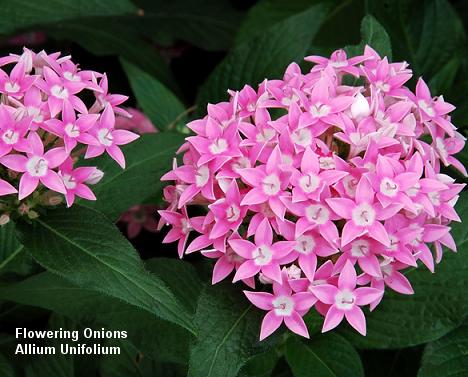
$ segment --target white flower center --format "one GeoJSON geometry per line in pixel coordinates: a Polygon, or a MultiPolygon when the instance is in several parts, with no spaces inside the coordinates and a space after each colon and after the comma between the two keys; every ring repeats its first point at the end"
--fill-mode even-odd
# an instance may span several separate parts
{"type": "Polygon", "coordinates": [[[384,92],[388,92],[390,88],[390,86],[388,84],[381,81],[379,81],[375,83],[375,87],[380,90],[384,92]]]}
{"type": "Polygon", "coordinates": [[[30,106],[31,107],[27,107],[27,112],[29,116],[32,116],[34,121],[38,123],[40,123],[43,121],[43,117],[41,113],[41,110],[38,108],[30,106]]]}
{"type": "Polygon", "coordinates": [[[428,195],[429,199],[433,205],[438,206],[441,204],[440,195],[440,193],[438,192],[429,192],[428,195]]]}
{"type": "Polygon", "coordinates": [[[351,255],[354,257],[358,257],[356,258],[362,257],[368,254],[370,245],[368,241],[364,240],[357,240],[352,242],[351,247],[351,255]]]}
{"type": "Polygon", "coordinates": [[[294,302],[291,297],[285,296],[277,296],[272,302],[274,309],[276,315],[283,316],[290,316],[292,313],[294,309],[294,302]]]}
{"type": "Polygon", "coordinates": [[[398,194],[399,188],[398,184],[389,178],[385,177],[386,178],[383,178],[380,184],[380,192],[385,195],[390,197],[394,197],[398,194]]]}
{"type": "Polygon", "coordinates": [[[201,187],[205,186],[209,179],[209,170],[208,166],[204,165],[200,166],[195,173],[195,183],[197,187],[201,187]]]}
{"type": "Polygon", "coordinates": [[[299,99],[299,98],[296,94],[292,94],[292,95],[288,97],[284,97],[281,101],[282,104],[286,106],[290,106],[293,103],[297,102],[299,99]]]}
{"type": "Polygon", "coordinates": [[[12,145],[17,143],[19,139],[19,133],[14,131],[13,129],[9,129],[5,131],[2,136],[2,139],[5,144],[12,145]]]}
{"type": "Polygon", "coordinates": [[[343,291],[338,292],[335,297],[335,304],[338,309],[344,310],[348,310],[352,309],[355,304],[355,295],[351,292],[347,290],[343,290],[343,291]]]}
{"type": "Polygon", "coordinates": [[[42,177],[46,175],[48,170],[48,163],[43,157],[39,156],[32,156],[28,161],[26,165],[27,172],[32,176],[35,177],[42,177]]]}
{"type": "Polygon", "coordinates": [[[305,255],[309,254],[315,249],[316,243],[314,237],[310,235],[300,235],[296,240],[296,245],[294,249],[298,252],[305,255]]]}
{"type": "Polygon", "coordinates": [[[272,196],[276,195],[280,191],[281,185],[280,180],[278,176],[274,174],[270,174],[272,175],[269,175],[264,178],[262,183],[263,191],[266,195],[272,196]]]}
{"type": "Polygon", "coordinates": [[[336,61],[331,61],[330,60],[329,65],[334,68],[339,68],[348,66],[348,64],[347,60],[338,60],[336,61]]]}
{"type": "Polygon", "coordinates": [[[329,210],[324,206],[319,204],[315,204],[317,205],[310,205],[306,208],[305,212],[307,220],[311,222],[315,223],[319,225],[323,224],[329,220],[330,214],[329,210]]]}
{"type": "Polygon", "coordinates": [[[242,169],[248,168],[252,167],[251,166],[250,160],[246,157],[240,157],[233,163],[232,164],[232,170],[233,168],[234,172],[237,172],[242,169]]]}
{"type": "Polygon", "coordinates": [[[419,100],[418,103],[419,108],[423,110],[429,117],[433,117],[435,114],[435,112],[432,106],[431,106],[424,100],[419,100]]]}
{"type": "Polygon", "coordinates": [[[55,97],[60,99],[64,99],[68,98],[69,94],[67,89],[63,87],[58,85],[54,85],[51,89],[51,94],[55,97]]]}
{"type": "Polygon", "coordinates": [[[363,226],[369,226],[373,224],[374,223],[376,214],[374,209],[369,204],[365,203],[358,205],[352,212],[352,219],[356,225],[363,226]]]}
{"type": "Polygon", "coordinates": [[[311,131],[307,128],[303,128],[297,130],[293,132],[291,136],[291,141],[292,139],[293,143],[301,146],[306,147],[310,145],[312,141],[312,135],[311,131]]]}
{"type": "Polygon", "coordinates": [[[435,142],[436,146],[437,149],[440,155],[444,158],[448,157],[449,154],[448,153],[443,139],[441,138],[436,138],[435,142]]]}
{"type": "Polygon", "coordinates": [[[415,184],[415,185],[406,190],[407,195],[411,197],[412,197],[416,196],[419,192],[420,188],[420,184],[418,183],[415,184]]]}
{"type": "Polygon", "coordinates": [[[319,164],[321,169],[328,170],[335,169],[335,162],[333,158],[331,157],[320,157],[319,160],[319,164]]]}
{"type": "Polygon", "coordinates": [[[263,266],[268,264],[272,261],[273,253],[271,249],[265,245],[263,245],[258,247],[254,250],[252,256],[253,254],[254,263],[258,266],[263,266]]]}
{"type": "Polygon", "coordinates": [[[70,81],[81,81],[81,79],[77,74],[76,76],[73,72],[67,71],[66,70],[63,74],[63,77],[70,81]]]}
{"type": "Polygon", "coordinates": [[[111,146],[113,143],[113,137],[110,129],[105,128],[98,130],[98,139],[101,144],[105,146],[111,146]]]}
{"type": "Polygon", "coordinates": [[[275,135],[275,130],[266,128],[261,132],[256,135],[256,141],[260,143],[264,143],[270,141],[275,135]]]}
{"type": "Polygon", "coordinates": [[[75,178],[72,176],[68,174],[64,174],[62,177],[62,180],[65,186],[68,190],[72,190],[72,189],[76,188],[77,184],[75,178]]]}
{"type": "Polygon", "coordinates": [[[391,251],[397,251],[399,240],[397,236],[393,234],[389,234],[390,244],[390,246],[386,248],[386,250],[391,251]]]}
{"type": "Polygon", "coordinates": [[[316,103],[310,107],[310,112],[314,117],[318,118],[327,116],[330,112],[331,108],[327,105],[319,103],[316,103]]]}
{"type": "Polygon", "coordinates": [[[70,137],[73,138],[80,136],[80,131],[78,127],[75,124],[69,123],[64,128],[66,134],[70,137]]]}
{"type": "Polygon", "coordinates": [[[215,140],[214,141],[209,147],[210,152],[215,155],[220,154],[226,151],[228,147],[228,144],[226,140],[222,138],[219,138],[215,140]]]}
{"type": "Polygon", "coordinates": [[[233,204],[231,204],[226,210],[226,218],[228,221],[229,222],[235,222],[239,219],[240,215],[241,212],[239,207],[237,205],[233,204]]]}
{"type": "Polygon", "coordinates": [[[313,174],[309,173],[309,174],[302,176],[299,181],[299,185],[301,188],[305,193],[310,193],[315,191],[319,186],[320,182],[320,178],[317,176],[313,174]]]}
{"type": "Polygon", "coordinates": [[[181,232],[184,234],[188,234],[192,228],[188,220],[184,218],[182,219],[181,220],[181,232]]]}
{"type": "Polygon", "coordinates": [[[15,82],[9,82],[5,84],[5,90],[10,93],[15,93],[19,92],[20,88],[19,84],[15,82]]]}
{"type": "Polygon", "coordinates": [[[358,182],[358,181],[355,177],[351,175],[348,175],[343,178],[343,185],[346,192],[350,197],[355,197],[356,190],[358,182]]]}

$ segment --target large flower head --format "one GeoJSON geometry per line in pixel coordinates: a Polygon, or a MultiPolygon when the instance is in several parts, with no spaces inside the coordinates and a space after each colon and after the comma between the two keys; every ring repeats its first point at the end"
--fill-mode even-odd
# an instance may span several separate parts
{"type": "Polygon", "coordinates": [[[180,149],[182,163],[164,176],[164,180],[175,181],[167,190],[178,194],[169,196],[169,211],[161,211],[162,221],[173,227],[165,240],[179,241],[179,254],[183,254],[189,231],[195,234],[185,253],[199,251],[204,255],[218,260],[213,275],[213,284],[231,276],[234,282],[241,281],[252,287],[260,283],[259,291],[244,293],[254,305],[268,312],[262,325],[260,338],[266,338],[283,323],[298,335],[309,336],[301,317],[313,306],[325,318],[323,331],[331,330],[345,318],[360,334],[366,334],[366,322],[361,306],[377,307],[387,288],[403,294],[413,294],[411,283],[403,274],[405,268],[425,266],[432,272],[444,253],[441,245],[456,250],[449,226],[450,221],[461,221],[453,207],[463,187],[448,175],[451,167],[466,175],[466,170],[454,155],[463,149],[465,139],[451,122],[449,113],[455,108],[440,97],[433,97],[423,79],[419,79],[414,93],[405,85],[413,75],[406,63],[391,63],[366,45],[363,56],[349,57],[341,50],[334,52],[330,58],[311,56],[305,59],[316,64],[304,74],[296,63],[290,64],[281,80],[265,80],[255,89],[248,85],[239,91],[229,91],[230,101],[208,105],[208,115],[188,125],[194,133],[180,149]],[[204,207],[206,216],[189,218],[191,206],[204,207]],[[349,76],[353,76],[354,86],[347,85],[349,76]]]}

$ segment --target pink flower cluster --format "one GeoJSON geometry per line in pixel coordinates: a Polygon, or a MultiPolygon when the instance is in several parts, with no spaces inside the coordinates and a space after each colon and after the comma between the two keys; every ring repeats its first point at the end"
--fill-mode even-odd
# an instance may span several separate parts
{"type": "Polygon", "coordinates": [[[103,173],[93,166],[74,167],[76,161],[83,154],[85,159],[96,157],[106,152],[124,169],[126,160],[119,146],[133,141],[139,136],[129,131],[115,129],[116,115],[128,117],[132,115],[119,106],[128,98],[122,95],[109,94],[107,76],[94,71],[82,70],[72,61],[70,56],[63,56],[59,53],[48,54],[43,51],[37,54],[25,48],[23,55],[11,55],[0,58],[0,179],[0,202],[5,202],[4,196],[18,192],[18,199],[23,200],[36,191],[43,192],[42,187],[64,195],[68,206],[72,205],[76,196],[95,201],[95,196],[87,185],[97,183],[103,173]]]}
{"type": "Polygon", "coordinates": [[[453,208],[463,186],[441,170],[451,165],[466,175],[465,167],[452,156],[463,148],[465,140],[451,122],[449,113],[455,108],[441,96],[433,97],[423,79],[418,79],[415,94],[404,85],[413,75],[407,63],[391,63],[366,46],[364,55],[348,58],[344,50],[335,51],[330,58],[310,56],[305,59],[316,64],[304,75],[296,63],[289,64],[282,80],[264,80],[256,90],[247,85],[241,91],[229,91],[231,101],[208,105],[208,115],[187,125],[194,133],[178,151],[183,154],[182,163],[164,176],[163,180],[175,181],[175,185],[166,187],[165,196],[170,208],[159,212],[164,222],[172,226],[164,242],[178,241],[179,255],[199,251],[207,257],[216,259],[212,282],[216,283],[234,272],[233,282],[242,281],[252,288],[260,281],[260,291],[245,291],[247,298],[258,308],[268,311],[261,326],[261,340],[272,333],[283,323],[294,332],[307,337],[308,331],[302,317],[313,307],[324,317],[323,332],[335,328],[344,318],[361,334],[366,335],[366,321],[361,307],[368,306],[372,310],[379,304],[387,287],[404,295],[414,292],[402,269],[418,267],[420,260],[431,272],[441,259],[443,246],[457,250],[448,223],[461,220],[453,208]],[[191,205],[206,206],[206,216],[190,216],[191,205]],[[272,293],[266,291],[272,282],[272,293]]]}

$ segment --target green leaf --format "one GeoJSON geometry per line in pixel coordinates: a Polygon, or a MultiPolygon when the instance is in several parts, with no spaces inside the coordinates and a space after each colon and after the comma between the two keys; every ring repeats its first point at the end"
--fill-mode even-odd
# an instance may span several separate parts
{"type": "Polygon", "coordinates": [[[304,11],[288,18],[272,27],[267,33],[259,35],[233,48],[227,56],[214,70],[202,87],[197,100],[200,105],[200,112],[204,111],[206,104],[227,99],[226,91],[229,89],[236,90],[240,89],[246,84],[256,85],[266,78],[272,79],[281,77],[287,65],[294,61],[300,61],[304,56],[312,39],[325,18],[327,7],[323,4],[318,4],[304,11]]]}
{"type": "Polygon", "coordinates": [[[12,366],[4,355],[0,354],[0,370],[2,374],[2,377],[15,377],[15,372],[12,366]]]}
{"type": "Polygon", "coordinates": [[[120,339],[108,342],[106,345],[111,346],[118,346],[121,351],[120,355],[116,355],[111,357],[105,357],[101,358],[99,369],[101,377],[152,377],[156,376],[161,377],[169,377],[182,376],[186,375],[185,367],[181,365],[171,364],[162,364],[148,358],[144,355],[134,346],[127,340],[120,339]]]}
{"type": "Polygon", "coordinates": [[[254,356],[247,361],[242,368],[238,376],[239,377],[269,377],[271,374],[277,363],[279,358],[279,354],[274,350],[269,350],[265,352],[254,356]]]}
{"type": "Polygon", "coordinates": [[[185,107],[175,95],[155,78],[140,69],[122,58],[121,62],[127,76],[138,103],[144,112],[159,130],[165,130],[169,128],[173,128],[176,122],[185,120],[185,107]]]}
{"type": "Polygon", "coordinates": [[[199,0],[195,2],[188,0],[167,1],[163,0],[135,0],[136,4],[141,8],[140,16],[133,25],[141,32],[159,44],[172,45],[179,40],[183,40],[206,50],[227,50],[231,44],[242,15],[239,11],[235,10],[229,0],[199,0]]]}
{"type": "Polygon", "coordinates": [[[370,46],[375,50],[383,57],[387,56],[390,61],[392,60],[392,51],[390,37],[380,23],[371,15],[368,15],[363,18],[361,25],[361,35],[362,39],[359,45],[355,46],[350,46],[346,48],[347,53],[352,56],[361,55],[363,52],[366,45],[370,46]]]}
{"type": "Polygon", "coordinates": [[[294,1],[274,0],[264,0],[258,2],[250,9],[238,30],[235,40],[236,44],[242,43],[262,33],[268,33],[268,30],[277,24],[297,14],[305,11],[320,1],[314,0],[298,0],[294,1]]]}
{"type": "Polygon", "coordinates": [[[106,16],[116,16],[126,14],[136,13],[137,9],[130,0],[76,0],[72,1],[66,0],[49,0],[45,2],[40,0],[0,0],[0,7],[3,16],[0,20],[0,34],[8,34],[20,29],[26,28],[37,25],[43,25],[55,22],[91,17],[106,16]]]}
{"type": "Polygon", "coordinates": [[[193,327],[190,317],[164,283],[159,279],[146,272],[138,255],[130,244],[107,218],[99,212],[76,205],[72,208],[52,210],[46,216],[37,218],[32,225],[18,224],[19,235],[22,242],[36,260],[47,269],[62,276],[80,287],[91,289],[135,306],[156,316],[179,325],[193,332],[193,327]]]}
{"type": "Polygon", "coordinates": [[[8,272],[15,272],[23,270],[24,272],[24,264],[21,262],[24,262],[24,248],[21,244],[17,239],[15,233],[15,225],[11,220],[9,223],[3,226],[0,226],[0,276],[8,272]]]}
{"type": "Polygon", "coordinates": [[[145,267],[151,272],[155,274],[163,280],[169,287],[182,304],[185,306],[190,313],[195,313],[197,306],[198,296],[199,298],[202,288],[202,283],[193,265],[187,262],[176,259],[159,257],[157,258],[153,258],[145,261],[145,267]]]}
{"type": "Polygon", "coordinates": [[[300,341],[296,337],[292,337],[287,341],[285,354],[287,361],[293,373],[294,377],[310,377],[313,370],[313,377],[364,377],[364,373],[360,358],[356,351],[347,341],[337,334],[330,333],[318,335],[307,341],[300,341]]]}
{"type": "Polygon", "coordinates": [[[200,296],[194,322],[197,329],[197,336],[191,347],[188,377],[235,377],[243,365],[254,355],[262,351],[258,341],[260,326],[259,311],[254,308],[243,298],[241,293],[230,284],[221,284],[213,286],[206,287],[200,296]]]}
{"type": "Polygon", "coordinates": [[[468,375],[468,323],[465,324],[438,340],[428,344],[424,351],[421,363],[421,367],[418,373],[418,377],[462,377],[468,375]]]}
{"type": "Polygon", "coordinates": [[[85,201],[80,201],[84,206],[95,209],[105,214],[113,220],[117,220],[122,213],[135,204],[139,204],[157,192],[161,186],[160,177],[169,170],[176,151],[183,141],[184,136],[176,133],[165,132],[159,133],[142,135],[138,140],[122,148],[126,158],[126,168],[122,169],[109,156],[105,155],[93,160],[93,164],[105,173],[104,177],[97,185],[92,188],[97,198],[95,202],[85,201]]]}
{"type": "MultiPolygon", "coordinates": [[[[121,300],[104,295],[91,288],[81,288],[50,272],[45,272],[31,277],[21,282],[0,287],[0,298],[31,306],[35,306],[53,311],[84,324],[97,327],[104,326],[110,330],[128,330],[128,340],[137,346],[146,356],[156,360],[166,362],[187,363],[190,334],[185,329],[165,321],[160,320],[153,315],[121,300]]],[[[193,272],[188,272],[187,263],[179,262],[185,266],[179,272],[187,273],[190,277],[193,272]]]]}
{"type": "MultiPolygon", "coordinates": [[[[61,345],[64,344],[75,345],[71,339],[65,339],[53,338],[51,339],[47,339],[41,346],[55,347],[55,355],[45,356],[37,358],[26,369],[26,377],[45,377],[49,376],[62,377],[73,377],[79,374],[75,374],[74,357],[71,355],[61,354],[61,345]]],[[[77,326],[70,321],[60,316],[54,315],[50,318],[48,330],[55,331],[53,330],[65,329],[68,331],[72,331],[77,330],[77,326]]]]}
{"type": "Polygon", "coordinates": [[[391,37],[395,60],[404,60],[409,62],[417,76],[422,75],[431,77],[441,69],[453,57],[463,51],[462,47],[466,42],[465,33],[460,19],[447,0],[427,0],[423,2],[403,0],[396,0],[392,1],[367,1],[368,10],[384,27],[391,37]]]}
{"type": "MultiPolygon", "coordinates": [[[[156,78],[173,91],[178,91],[178,89],[171,72],[168,66],[157,52],[153,46],[141,39],[133,27],[120,18],[101,18],[97,19],[85,19],[78,22],[70,22],[53,24],[46,27],[47,33],[57,40],[71,40],[81,45],[85,49],[98,56],[105,56],[116,55],[124,58],[130,62],[156,78]]],[[[112,88],[112,77],[109,78],[112,88]]]]}
{"type": "Polygon", "coordinates": [[[351,329],[346,329],[342,332],[353,344],[361,348],[399,348],[413,346],[437,339],[459,326],[465,318],[468,311],[468,249],[468,229],[465,225],[468,221],[468,193],[463,193],[459,198],[456,209],[462,219],[462,223],[451,223],[452,233],[458,247],[458,253],[446,251],[440,264],[436,266],[434,275],[423,266],[407,271],[406,276],[410,281],[415,291],[415,295],[404,295],[388,290],[379,306],[371,313],[366,313],[367,327],[367,334],[364,338],[351,329]]]}

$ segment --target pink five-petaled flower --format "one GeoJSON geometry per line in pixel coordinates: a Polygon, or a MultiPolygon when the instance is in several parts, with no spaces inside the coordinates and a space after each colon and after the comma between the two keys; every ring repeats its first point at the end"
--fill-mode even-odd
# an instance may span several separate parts
{"type": "Polygon", "coordinates": [[[282,159],[279,147],[276,147],[272,152],[266,164],[255,168],[240,169],[239,173],[244,181],[253,187],[243,198],[241,204],[244,205],[250,205],[259,204],[267,202],[272,210],[278,218],[283,219],[286,209],[285,205],[282,199],[290,195],[285,191],[288,186],[291,173],[282,169],[282,159]]]}
{"type": "Polygon", "coordinates": [[[36,188],[40,182],[45,186],[54,191],[65,194],[66,190],[62,180],[58,174],[53,169],[60,165],[68,156],[64,148],[53,148],[44,153],[44,148],[41,138],[35,133],[30,133],[28,137],[29,149],[26,156],[18,154],[11,154],[1,158],[0,162],[8,168],[14,171],[23,173],[20,180],[19,189],[19,199],[21,200],[30,195],[36,188]]]}
{"type": "Polygon", "coordinates": [[[444,130],[450,137],[454,137],[454,126],[450,121],[446,119],[446,114],[454,110],[454,106],[444,101],[442,96],[435,100],[431,96],[429,88],[422,78],[420,78],[416,86],[416,91],[415,102],[418,107],[422,122],[427,122],[432,121],[444,130]]]}
{"type": "Polygon", "coordinates": [[[333,169],[334,170],[325,170],[321,171],[318,156],[309,148],[307,148],[302,157],[300,170],[295,170],[292,175],[291,179],[291,183],[295,186],[292,191],[292,201],[297,202],[304,201],[308,199],[320,200],[320,195],[325,186],[331,186],[349,173],[333,169]]]}
{"type": "Polygon", "coordinates": [[[98,145],[89,145],[86,152],[85,158],[92,158],[100,155],[106,151],[122,168],[125,168],[125,158],[119,146],[127,144],[139,138],[139,135],[126,130],[118,130],[114,129],[115,123],[115,116],[112,108],[109,103],[104,110],[100,118],[97,127],[93,128],[95,138],[98,140],[98,145]]]}
{"type": "Polygon", "coordinates": [[[180,259],[183,256],[187,240],[192,227],[190,220],[187,215],[185,209],[182,209],[182,213],[171,211],[167,211],[162,210],[158,211],[161,216],[168,224],[172,225],[172,229],[168,233],[162,242],[165,243],[170,243],[178,240],[178,252],[180,259]]]}
{"type": "Polygon", "coordinates": [[[95,124],[99,117],[99,114],[82,114],[77,119],[75,111],[69,102],[63,102],[62,120],[54,119],[46,120],[44,128],[48,130],[52,133],[64,139],[65,150],[69,153],[75,148],[78,143],[90,145],[97,145],[99,144],[96,138],[88,133],[88,132],[95,124]]]}
{"type": "Polygon", "coordinates": [[[355,201],[345,198],[330,198],[325,200],[336,213],[347,221],[342,230],[341,245],[344,246],[356,238],[365,234],[387,246],[390,246],[390,240],[384,226],[379,220],[385,220],[398,212],[403,206],[399,204],[391,204],[385,208],[374,202],[374,192],[367,178],[363,175],[358,184],[356,190],[355,201]]]}
{"type": "Polygon", "coordinates": [[[23,117],[20,121],[16,121],[14,115],[15,109],[11,107],[2,105],[0,108],[0,156],[3,156],[9,153],[13,150],[24,152],[27,148],[27,140],[24,138],[27,132],[32,120],[30,117],[23,117]]]}
{"type": "Polygon", "coordinates": [[[382,295],[382,291],[378,289],[367,287],[356,288],[356,281],[357,279],[356,272],[351,262],[347,261],[340,274],[337,286],[327,284],[317,285],[311,288],[312,292],[321,302],[331,305],[326,314],[322,332],[328,331],[336,327],[342,320],[344,316],[351,326],[364,336],[366,335],[366,323],[364,314],[359,306],[367,305],[376,300],[382,295]]]}
{"type": "Polygon", "coordinates": [[[297,243],[289,241],[281,241],[273,243],[273,234],[272,229],[267,219],[264,219],[258,227],[254,237],[255,243],[242,239],[230,239],[228,242],[235,252],[247,260],[237,269],[233,282],[253,276],[261,272],[268,278],[281,283],[281,272],[280,265],[297,243]]]}
{"type": "Polygon", "coordinates": [[[96,168],[92,167],[80,167],[73,170],[73,163],[71,159],[67,159],[60,167],[59,175],[63,182],[66,191],[65,195],[67,206],[70,207],[74,202],[76,196],[89,200],[97,200],[94,194],[85,184],[89,177],[95,172],[96,168]]]}
{"type": "Polygon", "coordinates": [[[268,311],[263,320],[261,326],[260,340],[264,339],[273,333],[284,322],[289,329],[298,335],[309,338],[308,328],[301,317],[314,305],[317,300],[311,292],[305,292],[293,293],[287,281],[287,277],[283,272],[283,282],[273,282],[273,293],[244,291],[245,295],[252,304],[261,309],[268,311]]]}
{"type": "Polygon", "coordinates": [[[236,231],[244,219],[247,209],[247,208],[240,205],[241,197],[236,180],[233,180],[229,186],[224,198],[220,199],[209,206],[210,209],[215,217],[215,223],[210,233],[210,238],[212,239],[220,237],[226,234],[230,230],[236,231]]]}

